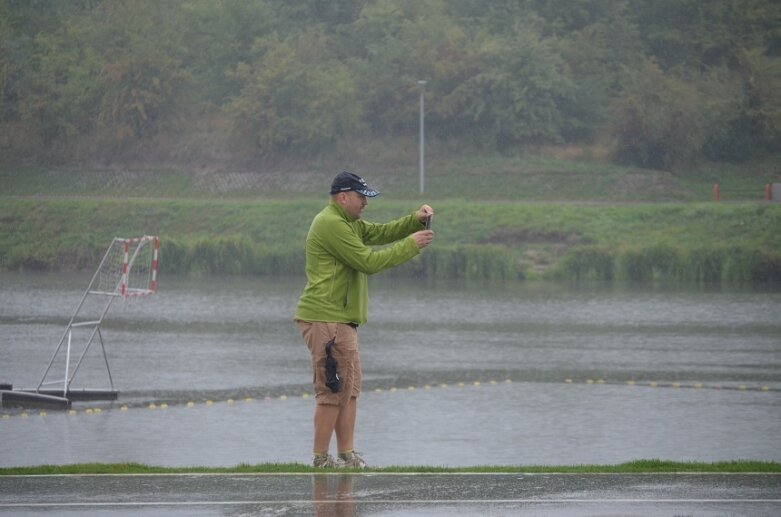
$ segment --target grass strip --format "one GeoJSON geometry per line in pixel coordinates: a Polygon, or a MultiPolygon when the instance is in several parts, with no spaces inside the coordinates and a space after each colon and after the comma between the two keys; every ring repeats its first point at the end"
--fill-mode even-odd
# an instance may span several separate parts
{"type": "MultiPolygon", "coordinates": [[[[639,460],[613,465],[533,466],[483,466],[461,467],[411,466],[395,466],[367,469],[359,472],[377,473],[510,473],[699,473],[781,473],[781,463],[760,461],[744,460],[713,462],[681,462],[652,459],[654,460],[639,460]]],[[[119,463],[113,464],[87,463],[66,465],[48,465],[0,468],[0,475],[73,475],[96,474],[226,474],[261,473],[265,474],[318,473],[337,470],[314,469],[310,466],[298,463],[268,463],[252,465],[242,464],[231,467],[168,467],[152,466],[136,463],[119,463]]]]}
{"type": "MultiPolygon", "coordinates": [[[[570,204],[473,203],[445,201],[436,204],[435,245],[391,274],[415,277],[501,280],[549,278],[579,280],[663,280],[709,282],[781,281],[781,205],[739,204],[574,205],[570,204]]],[[[313,216],[322,208],[325,200],[249,201],[53,200],[5,199],[0,205],[0,270],[93,270],[113,237],[134,237],[147,233],[161,236],[161,274],[185,274],[278,275],[303,273],[303,243],[313,216]]],[[[385,221],[412,212],[419,205],[411,202],[388,200],[373,202],[368,220],[385,221]]]]}

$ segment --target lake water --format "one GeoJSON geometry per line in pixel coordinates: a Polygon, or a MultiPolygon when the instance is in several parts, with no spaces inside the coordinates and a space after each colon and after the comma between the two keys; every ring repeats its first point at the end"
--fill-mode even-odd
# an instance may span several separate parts
{"type": "MultiPolygon", "coordinates": [[[[441,465],[614,463],[646,458],[707,461],[749,459],[781,461],[781,286],[612,285],[535,282],[501,284],[422,282],[379,276],[371,280],[370,322],[358,331],[365,379],[359,410],[356,445],[372,465],[441,465]]],[[[291,320],[304,278],[163,278],[158,295],[112,306],[101,328],[115,387],[120,390],[119,402],[76,402],[72,412],[4,409],[0,423],[0,466],[129,461],[168,466],[229,466],[241,463],[310,461],[313,404],[309,356],[291,320]]],[[[3,273],[0,277],[0,380],[21,388],[36,387],[91,276],[3,273]]],[[[108,380],[100,348],[92,345],[72,387],[108,388],[108,380]]],[[[64,366],[58,358],[52,369],[62,378],[64,366]]]]}

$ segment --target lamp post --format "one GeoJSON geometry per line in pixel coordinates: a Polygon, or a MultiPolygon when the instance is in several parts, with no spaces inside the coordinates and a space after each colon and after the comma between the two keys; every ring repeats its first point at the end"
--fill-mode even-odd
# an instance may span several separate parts
{"type": "Polygon", "coordinates": [[[424,112],[424,94],[426,82],[428,81],[422,80],[417,81],[420,87],[419,114],[419,163],[420,193],[424,193],[424,168],[425,146],[424,112]]]}

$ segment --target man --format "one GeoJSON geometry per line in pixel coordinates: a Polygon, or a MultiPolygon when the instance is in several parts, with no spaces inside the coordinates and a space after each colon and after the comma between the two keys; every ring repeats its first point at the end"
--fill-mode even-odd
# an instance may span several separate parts
{"type": "Polygon", "coordinates": [[[357,336],[357,327],[367,321],[368,289],[367,276],[401,264],[416,256],[432,241],[433,231],[424,229],[426,219],[434,214],[432,208],[424,203],[417,212],[385,224],[376,224],[364,221],[362,215],[370,197],[378,196],[379,192],[370,188],[362,178],[350,172],[341,172],[332,181],[330,203],[315,216],[306,239],[306,269],[307,283],[297,307],[295,318],[300,332],[311,353],[316,399],[314,430],[313,465],[319,467],[366,468],[366,463],[354,450],[354,431],[358,398],[361,386],[361,369],[357,336]],[[341,386],[333,392],[326,384],[326,346],[333,339],[329,354],[336,360],[341,386]],[[335,461],[328,453],[331,437],[335,432],[339,458],[335,461]],[[393,244],[380,250],[370,246],[393,244]]]}

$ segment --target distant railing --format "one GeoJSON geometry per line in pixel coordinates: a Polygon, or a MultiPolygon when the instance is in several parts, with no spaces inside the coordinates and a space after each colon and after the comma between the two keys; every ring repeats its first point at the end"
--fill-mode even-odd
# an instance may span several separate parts
{"type": "MultiPolygon", "coordinates": [[[[759,189],[751,188],[732,188],[722,189],[719,183],[714,183],[712,187],[712,198],[714,202],[719,202],[725,194],[729,200],[756,200],[759,196],[759,189]]],[[[763,195],[764,201],[769,202],[773,201],[777,202],[781,202],[781,198],[778,194],[781,189],[781,184],[772,184],[768,183],[763,186],[763,195]],[[773,193],[775,189],[777,195],[775,199],[773,193]]]]}

